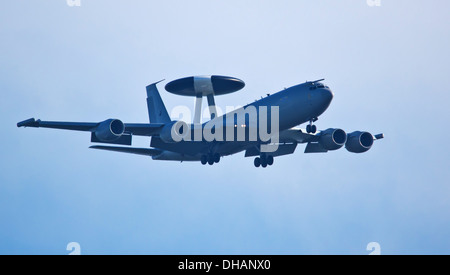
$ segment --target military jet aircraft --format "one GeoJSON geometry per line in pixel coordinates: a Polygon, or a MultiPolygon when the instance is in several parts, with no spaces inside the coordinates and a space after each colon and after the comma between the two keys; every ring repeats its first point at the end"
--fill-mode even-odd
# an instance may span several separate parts
{"type": "Polygon", "coordinates": [[[374,135],[365,131],[357,131],[347,134],[343,129],[331,128],[319,131],[314,123],[328,108],[333,98],[333,93],[329,87],[323,83],[323,79],[303,83],[262,98],[252,103],[221,116],[218,116],[214,97],[235,92],[245,87],[244,81],[233,77],[213,75],[210,76],[193,76],[172,81],[165,86],[167,91],[176,95],[196,97],[195,112],[193,122],[188,123],[171,119],[163,102],[157,87],[158,81],[146,87],[149,123],[124,123],[118,119],[110,119],[100,122],[67,122],[43,121],[32,118],[18,123],[18,127],[52,128],[90,132],[92,143],[112,144],[116,146],[96,145],[89,148],[149,156],[154,160],[187,161],[197,161],[204,165],[219,163],[222,157],[245,151],[245,157],[254,157],[254,167],[265,167],[273,165],[275,157],[293,154],[298,144],[307,143],[304,153],[323,153],[339,149],[344,146],[351,153],[363,153],[372,148],[374,141],[384,138],[383,134],[374,135]],[[132,148],[132,136],[144,136],[151,137],[150,148],[132,148]],[[200,122],[203,96],[207,98],[211,119],[205,123],[200,122]],[[306,129],[295,128],[307,122],[306,129]]]}

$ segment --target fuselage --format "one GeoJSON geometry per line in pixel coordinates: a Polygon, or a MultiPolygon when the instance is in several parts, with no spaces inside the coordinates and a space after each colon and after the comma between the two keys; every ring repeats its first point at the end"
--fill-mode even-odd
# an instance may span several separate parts
{"type": "Polygon", "coordinates": [[[192,124],[189,125],[190,132],[188,140],[175,143],[165,143],[158,139],[152,139],[151,146],[171,151],[154,159],[177,159],[177,153],[181,154],[179,160],[196,160],[207,151],[213,151],[222,155],[227,155],[236,153],[246,149],[253,144],[257,144],[263,142],[259,135],[261,125],[260,120],[261,110],[267,110],[267,122],[267,133],[273,134],[273,122],[278,123],[276,131],[280,132],[304,123],[310,121],[314,120],[324,113],[329,106],[333,98],[333,94],[329,87],[320,82],[316,83],[307,82],[283,90],[228,113],[201,124],[196,125],[192,124]],[[210,132],[213,127],[212,133],[216,133],[220,129],[221,134],[212,138],[205,138],[204,132],[210,132]],[[251,126],[258,133],[255,141],[250,138],[251,126]],[[272,114],[273,107],[278,108],[278,118],[274,122],[272,114]],[[244,139],[238,137],[239,131],[246,133],[244,139]],[[228,129],[233,132],[232,139],[227,133],[228,129]],[[185,146],[187,142],[191,146],[185,146]],[[192,154],[197,151],[199,154],[192,154]]]}
{"type": "Polygon", "coordinates": [[[259,114],[260,106],[273,107],[278,106],[279,110],[279,131],[286,130],[309,121],[320,116],[329,106],[333,98],[333,94],[329,87],[321,83],[316,84],[308,83],[304,83],[283,90],[277,93],[268,96],[253,103],[247,105],[242,108],[246,109],[249,106],[255,106],[259,114]]]}

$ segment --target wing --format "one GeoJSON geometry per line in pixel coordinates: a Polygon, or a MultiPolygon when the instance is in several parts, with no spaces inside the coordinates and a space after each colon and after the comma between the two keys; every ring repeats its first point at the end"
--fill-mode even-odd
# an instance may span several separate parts
{"type": "Polygon", "coordinates": [[[134,123],[133,124],[125,123],[125,132],[129,133],[133,135],[142,136],[152,136],[159,135],[162,128],[165,124],[161,123],[153,123],[149,124],[143,123],[142,124],[134,123]]]}
{"type": "MultiPolygon", "coordinates": [[[[310,144],[316,142],[320,139],[320,132],[315,134],[308,134],[305,130],[298,128],[292,128],[287,130],[281,131],[279,137],[279,141],[277,144],[277,150],[274,152],[268,153],[275,157],[292,154],[294,153],[297,147],[297,144],[302,143],[306,143],[310,144]]],[[[258,156],[261,154],[260,149],[260,144],[258,145],[254,145],[246,149],[245,157],[249,157],[258,156]]]]}
{"type": "Polygon", "coordinates": [[[372,146],[374,141],[379,140],[384,138],[384,134],[373,135],[367,132],[358,131],[348,134],[343,130],[335,128],[331,128],[312,134],[308,133],[304,130],[296,128],[293,128],[280,132],[280,143],[292,142],[295,143],[307,143],[304,153],[325,153],[331,150],[335,150],[339,149],[345,145],[345,147],[349,152],[360,153],[368,151],[372,146]]]}
{"type": "Polygon", "coordinates": [[[285,130],[280,132],[280,136],[279,137],[280,143],[287,143],[291,142],[300,143],[317,142],[319,140],[321,131],[315,134],[306,133],[306,131],[302,129],[298,128],[290,128],[292,129],[285,130]]]}
{"type": "Polygon", "coordinates": [[[314,134],[308,133],[304,130],[297,128],[291,128],[280,133],[280,141],[289,142],[294,142],[295,144],[302,143],[307,143],[304,153],[324,153],[329,152],[318,142],[320,138],[322,131],[314,134]]]}
{"type": "MultiPolygon", "coordinates": [[[[95,132],[99,126],[102,122],[95,123],[87,122],[68,122],[46,121],[36,120],[33,118],[17,123],[17,127],[25,127],[44,128],[48,128],[69,130],[82,131],[95,132]]],[[[150,136],[159,135],[159,133],[164,124],[160,123],[125,123],[125,133],[133,135],[142,136],[150,136]]]]}
{"type": "MultiPolygon", "coordinates": [[[[368,151],[372,147],[373,141],[385,138],[383,134],[373,135],[367,132],[358,131],[348,134],[347,134],[341,129],[330,128],[326,130],[320,131],[314,134],[308,133],[304,130],[299,128],[292,128],[281,132],[280,132],[278,147],[276,151],[269,154],[275,157],[294,153],[297,144],[307,143],[304,153],[325,153],[331,150],[335,150],[339,149],[345,145],[348,151],[356,153],[360,153],[368,151]]],[[[260,146],[254,146],[250,148],[247,148],[245,156],[255,156],[260,155],[260,146]]]]}
{"type": "Polygon", "coordinates": [[[118,152],[129,153],[141,155],[150,156],[155,156],[161,154],[162,152],[161,150],[150,148],[135,148],[123,147],[103,146],[92,146],[89,148],[95,149],[111,151],[118,152]]]}
{"type": "Polygon", "coordinates": [[[161,123],[152,123],[148,124],[132,123],[125,124],[116,119],[109,119],[105,121],[96,123],[86,122],[68,122],[46,121],[36,120],[32,118],[18,123],[17,126],[20,127],[48,128],[68,130],[91,132],[91,142],[113,144],[128,145],[132,144],[132,135],[141,136],[154,136],[159,134],[164,125],[161,123]]]}
{"type": "Polygon", "coordinates": [[[17,127],[25,127],[44,128],[65,129],[65,130],[88,131],[95,131],[95,129],[98,125],[100,123],[96,123],[74,122],[63,122],[47,121],[35,120],[34,118],[30,118],[30,119],[17,123],[17,127]]]}

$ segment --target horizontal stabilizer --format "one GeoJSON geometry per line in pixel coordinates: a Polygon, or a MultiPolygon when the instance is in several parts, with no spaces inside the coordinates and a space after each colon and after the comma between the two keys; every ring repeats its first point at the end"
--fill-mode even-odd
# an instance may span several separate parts
{"type": "Polygon", "coordinates": [[[382,133],[374,136],[376,140],[383,139],[384,138],[384,134],[382,133]]]}
{"type": "Polygon", "coordinates": [[[155,156],[161,154],[162,152],[161,150],[150,148],[133,148],[125,147],[105,146],[92,146],[88,148],[95,149],[104,150],[118,152],[129,153],[141,155],[150,156],[155,156]]]}
{"type": "Polygon", "coordinates": [[[127,145],[131,146],[132,144],[132,135],[128,134],[124,134],[117,139],[112,141],[105,141],[98,139],[95,133],[93,133],[95,132],[91,133],[91,142],[96,143],[116,144],[121,145],[127,145]]]}

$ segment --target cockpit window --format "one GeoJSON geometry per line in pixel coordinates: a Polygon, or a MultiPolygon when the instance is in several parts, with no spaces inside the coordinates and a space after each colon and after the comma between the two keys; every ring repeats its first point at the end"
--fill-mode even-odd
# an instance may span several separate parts
{"type": "Polygon", "coordinates": [[[316,85],[316,83],[312,83],[312,86],[309,87],[310,90],[314,90],[318,88],[325,88],[329,89],[329,87],[321,83],[317,83],[316,85]]]}

